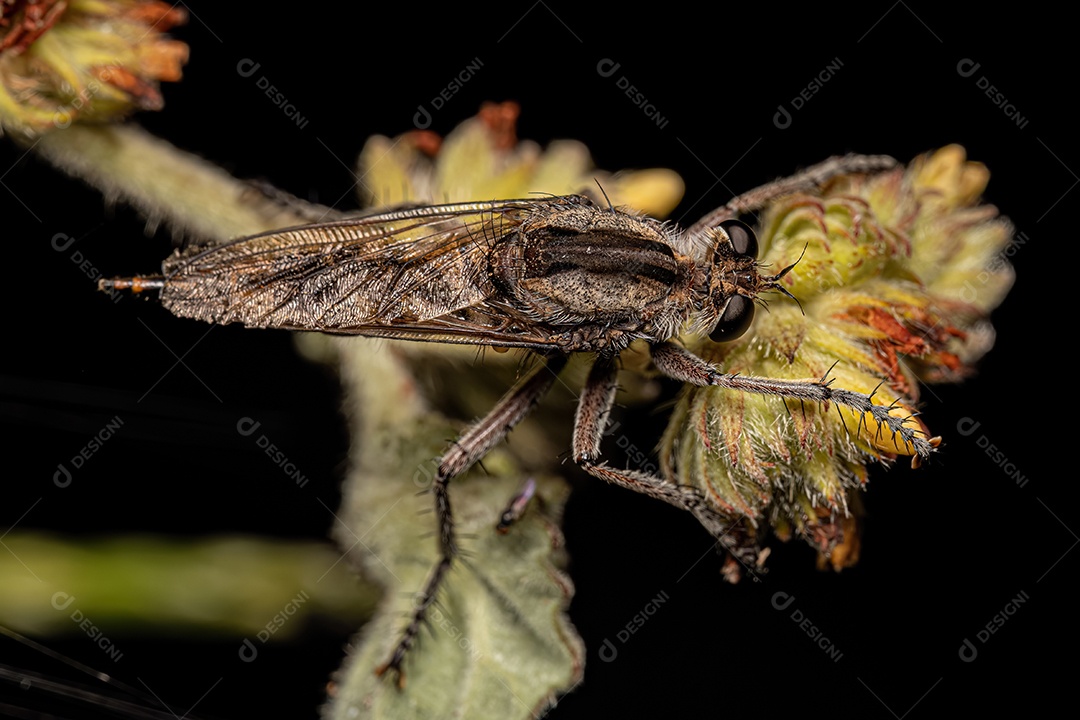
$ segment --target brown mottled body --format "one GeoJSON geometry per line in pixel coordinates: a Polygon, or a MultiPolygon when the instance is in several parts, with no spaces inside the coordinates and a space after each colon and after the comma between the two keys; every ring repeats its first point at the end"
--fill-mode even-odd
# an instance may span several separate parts
{"type": "Polygon", "coordinates": [[[279,327],[419,340],[577,351],[620,351],[636,338],[659,342],[673,336],[691,312],[695,262],[673,248],[671,231],[654,219],[598,208],[585,197],[573,196],[549,199],[466,204],[421,208],[270,232],[212,248],[178,251],[163,264],[163,304],[177,315],[223,324],[239,322],[251,327],[279,327]]]}

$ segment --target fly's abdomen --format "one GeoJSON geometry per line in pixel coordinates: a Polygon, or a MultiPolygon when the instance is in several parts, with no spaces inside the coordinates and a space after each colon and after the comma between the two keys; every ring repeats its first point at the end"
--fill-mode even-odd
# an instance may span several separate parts
{"type": "Polygon", "coordinates": [[[644,232],[627,232],[625,228],[595,228],[579,231],[544,226],[529,233],[512,250],[512,266],[507,269],[516,281],[521,299],[535,304],[540,315],[562,315],[594,321],[624,322],[646,315],[651,307],[666,300],[681,280],[680,267],[670,246],[644,232]]]}

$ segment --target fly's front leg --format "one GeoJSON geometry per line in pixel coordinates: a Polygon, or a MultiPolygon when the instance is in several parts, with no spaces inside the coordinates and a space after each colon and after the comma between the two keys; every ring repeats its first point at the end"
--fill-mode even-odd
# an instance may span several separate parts
{"type": "Polygon", "coordinates": [[[909,419],[890,415],[890,406],[874,405],[871,396],[849,390],[831,387],[831,380],[790,380],[726,374],[680,346],[669,341],[652,347],[652,356],[657,369],[671,378],[694,385],[723,387],[748,392],[821,402],[831,402],[865,413],[870,413],[879,426],[885,426],[905,443],[914,447],[917,454],[913,461],[916,466],[919,459],[928,457],[940,443],[940,438],[926,438],[905,421],[909,419]]]}
{"type": "Polygon", "coordinates": [[[660,477],[634,470],[619,470],[599,461],[601,441],[615,397],[617,369],[613,358],[600,357],[592,367],[578,404],[573,434],[573,456],[576,463],[590,474],[615,485],[658,499],[692,513],[719,542],[751,568],[758,558],[756,549],[748,546],[745,538],[738,533],[731,518],[718,512],[698,488],[674,484],[660,477]]]}
{"type": "Polygon", "coordinates": [[[561,355],[548,358],[505,395],[487,415],[468,429],[441,458],[432,488],[437,518],[440,559],[432,570],[421,592],[409,622],[389,659],[375,670],[380,677],[389,670],[397,673],[399,687],[403,687],[405,680],[402,664],[406,655],[415,642],[425,618],[454,559],[459,553],[447,485],[452,478],[464,472],[506,437],[509,431],[522,420],[550,388],[567,362],[567,357],[561,355]]]}
{"type": "Polygon", "coordinates": [[[779,197],[812,190],[834,177],[845,174],[878,172],[896,167],[898,161],[888,156],[879,155],[871,156],[851,154],[844,156],[836,156],[812,166],[797,174],[766,184],[735,197],[723,206],[709,213],[688,229],[687,234],[693,236],[715,227],[725,220],[736,218],[741,214],[760,209],[779,197]]]}

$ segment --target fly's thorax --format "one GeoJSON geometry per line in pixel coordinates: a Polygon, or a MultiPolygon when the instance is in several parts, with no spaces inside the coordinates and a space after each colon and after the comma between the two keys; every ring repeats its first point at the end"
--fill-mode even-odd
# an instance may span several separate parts
{"type": "Polygon", "coordinates": [[[692,270],[690,260],[674,251],[666,227],[653,219],[590,206],[578,206],[537,214],[494,249],[492,271],[498,286],[538,320],[552,324],[594,323],[617,327],[624,331],[648,333],[658,324],[669,325],[673,306],[687,307],[692,270]]]}

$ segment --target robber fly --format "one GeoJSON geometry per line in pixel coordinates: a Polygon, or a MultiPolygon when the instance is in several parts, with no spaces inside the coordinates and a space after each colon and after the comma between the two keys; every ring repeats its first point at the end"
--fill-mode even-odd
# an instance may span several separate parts
{"type": "Polygon", "coordinates": [[[486,416],[470,427],[442,456],[433,486],[440,557],[392,654],[377,672],[394,671],[403,683],[402,664],[459,549],[447,485],[499,443],[551,387],[572,353],[585,352],[596,356],[576,409],[571,457],[586,473],[688,510],[733,553],[754,562],[744,542],[730,532],[733,521],[700,490],[643,472],[616,469],[601,460],[600,445],[616,392],[617,356],[635,340],[647,342],[657,370],[681,382],[840,405],[868,415],[924,458],[938,445],[864,394],[833,387],[828,379],[789,380],[726,374],[679,345],[674,338],[685,331],[728,342],[750,327],[757,297],[768,290],[788,294],[780,282],[795,265],[766,276],[758,264],[756,234],[736,216],[762,207],[777,197],[810,189],[838,174],[881,171],[896,165],[890,157],[852,155],[830,159],[799,174],[738,196],[685,231],[644,216],[630,214],[579,195],[416,207],[268,232],[211,247],[179,250],[164,262],[161,275],[100,281],[102,290],[158,291],[163,305],[177,315],[215,323],[532,350],[541,360],[486,416]]]}

